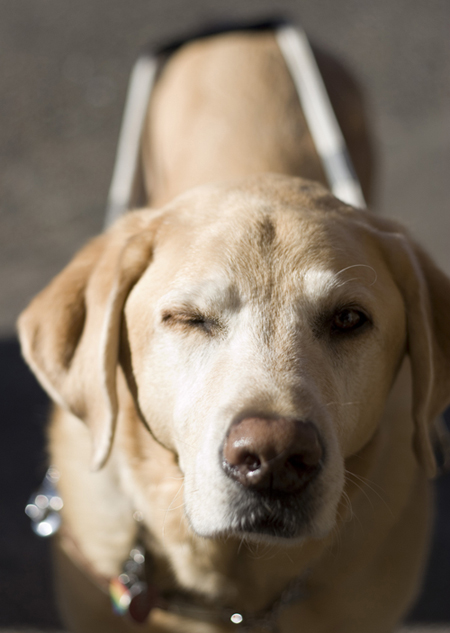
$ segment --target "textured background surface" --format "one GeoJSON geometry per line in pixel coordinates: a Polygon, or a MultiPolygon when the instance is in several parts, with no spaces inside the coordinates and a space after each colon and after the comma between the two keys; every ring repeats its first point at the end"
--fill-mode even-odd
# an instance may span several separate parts
{"type": "MultiPolygon", "coordinates": [[[[385,214],[403,219],[450,274],[448,193],[447,182],[450,172],[450,3],[446,0],[297,0],[219,0],[215,1],[147,0],[22,0],[15,2],[0,0],[0,371],[3,421],[0,427],[1,520],[0,541],[0,627],[59,627],[51,604],[47,544],[32,538],[21,508],[44,470],[43,429],[47,406],[46,399],[22,363],[14,337],[14,321],[19,310],[63,266],[82,243],[101,228],[129,72],[140,48],[148,42],[158,44],[217,19],[248,19],[283,13],[298,19],[317,42],[338,54],[354,71],[366,88],[378,153],[377,208],[385,214]]],[[[424,593],[414,614],[415,621],[450,622],[448,591],[450,584],[450,483],[447,476],[438,483],[439,512],[434,549],[424,593]]]]}

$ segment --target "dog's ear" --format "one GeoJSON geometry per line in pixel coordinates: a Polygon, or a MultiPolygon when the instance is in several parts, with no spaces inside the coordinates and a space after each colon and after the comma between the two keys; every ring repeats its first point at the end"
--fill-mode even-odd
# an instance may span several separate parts
{"type": "Polygon", "coordinates": [[[403,298],[406,312],[408,351],[411,360],[413,392],[413,416],[415,424],[414,449],[419,461],[431,478],[436,474],[436,462],[433,449],[432,435],[434,422],[450,402],[450,280],[434,263],[431,259],[406,233],[399,225],[384,219],[373,218],[370,223],[376,227],[385,258],[403,298]]]}
{"type": "Polygon", "coordinates": [[[24,357],[49,395],[60,405],[85,422],[90,430],[93,444],[92,467],[97,470],[104,464],[110,452],[117,416],[116,373],[117,369],[121,316],[126,299],[132,287],[149,264],[157,222],[144,212],[134,212],[124,217],[106,233],[90,242],[52,282],[37,296],[20,316],[18,327],[24,357]]]}

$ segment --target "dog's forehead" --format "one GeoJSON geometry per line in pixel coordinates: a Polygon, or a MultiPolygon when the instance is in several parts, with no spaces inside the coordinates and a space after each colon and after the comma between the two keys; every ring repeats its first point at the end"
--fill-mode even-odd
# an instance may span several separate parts
{"type": "Polygon", "coordinates": [[[195,200],[170,213],[162,248],[171,257],[172,280],[176,286],[180,284],[206,288],[211,292],[214,286],[236,285],[249,296],[257,290],[278,288],[282,292],[292,282],[305,293],[313,295],[322,294],[356,274],[346,272],[358,266],[358,276],[373,279],[373,272],[368,272],[372,258],[368,257],[367,246],[361,238],[361,228],[358,214],[339,202],[320,187],[314,191],[315,195],[296,194],[290,190],[279,196],[267,186],[268,191],[231,190],[222,195],[203,196],[200,202],[195,200]]]}

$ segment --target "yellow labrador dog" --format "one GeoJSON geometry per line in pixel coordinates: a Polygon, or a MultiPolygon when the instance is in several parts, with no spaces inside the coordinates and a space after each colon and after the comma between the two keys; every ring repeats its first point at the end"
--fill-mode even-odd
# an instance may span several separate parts
{"type": "MultiPolygon", "coordinates": [[[[144,169],[153,207],[129,213],[104,234],[90,242],[21,315],[19,327],[25,358],[57,405],[49,430],[50,460],[60,472],[63,529],[56,548],[57,588],[68,629],[82,633],[139,631],[138,626],[113,614],[101,582],[118,575],[138,540],[145,545],[148,586],[157,596],[142,629],[154,632],[224,633],[235,630],[322,633],[392,633],[416,594],[427,551],[430,523],[429,478],[436,474],[432,443],[432,422],[448,403],[450,394],[450,282],[399,225],[343,204],[329,193],[289,74],[271,33],[229,34],[192,42],[172,56],[159,79],[150,108],[144,142],[144,169]]],[[[363,161],[364,131],[356,93],[344,78],[341,85],[350,116],[343,126],[367,192],[369,175],[363,161]]]]}

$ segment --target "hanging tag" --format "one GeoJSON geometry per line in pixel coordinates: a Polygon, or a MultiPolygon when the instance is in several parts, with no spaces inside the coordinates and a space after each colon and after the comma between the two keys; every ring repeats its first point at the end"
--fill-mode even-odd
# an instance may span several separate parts
{"type": "Polygon", "coordinates": [[[122,573],[121,575],[111,580],[109,589],[113,610],[117,615],[130,617],[134,621],[140,623],[145,622],[151,610],[160,604],[160,598],[157,591],[148,586],[146,582],[138,581],[130,584],[122,577],[127,575],[122,573]]]}
{"type": "Polygon", "coordinates": [[[114,612],[122,616],[127,616],[136,622],[143,623],[147,618],[151,610],[157,606],[161,606],[161,599],[156,587],[149,586],[145,580],[145,550],[142,546],[137,546],[131,550],[129,558],[124,564],[122,573],[118,576],[112,579],[109,587],[109,591],[114,612]]]}

